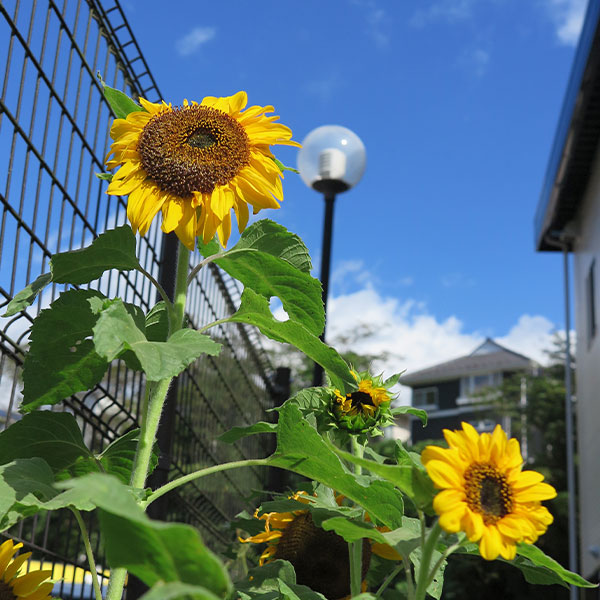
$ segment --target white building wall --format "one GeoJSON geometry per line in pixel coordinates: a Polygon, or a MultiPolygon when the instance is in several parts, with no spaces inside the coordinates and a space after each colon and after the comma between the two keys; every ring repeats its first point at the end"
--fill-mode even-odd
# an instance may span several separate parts
{"type": "Polygon", "coordinates": [[[589,550],[595,547],[600,549],[600,300],[600,154],[597,153],[584,201],[577,217],[576,228],[577,238],[574,249],[574,284],[577,343],[576,357],[577,365],[577,430],[579,461],[579,490],[581,574],[589,578],[600,566],[600,559],[589,550]],[[596,320],[599,328],[592,340],[588,339],[589,307],[586,281],[591,265],[595,259],[595,304],[596,320]]]}

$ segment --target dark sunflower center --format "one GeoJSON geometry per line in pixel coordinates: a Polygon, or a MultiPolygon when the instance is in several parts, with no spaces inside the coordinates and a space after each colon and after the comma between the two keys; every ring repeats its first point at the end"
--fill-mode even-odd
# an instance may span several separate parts
{"type": "MultiPolygon", "coordinates": [[[[298,515],[288,526],[284,531],[278,543],[274,558],[289,561],[294,567],[298,584],[306,585],[315,591],[322,593],[329,600],[338,600],[350,594],[349,573],[349,556],[347,543],[339,536],[333,532],[327,532],[315,525],[310,514],[298,515]]],[[[369,567],[371,555],[371,545],[365,539],[363,544],[362,575],[363,579],[369,567]]]]}
{"type": "Polygon", "coordinates": [[[209,131],[208,131],[203,128],[200,128],[195,132],[188,138],[187,143],[191,146],[197,148],[206,148],[214,145],[216,141],[209,131]]]}
{"type": "Polygon", "coordinates": [[[467,503],[472,511],[482,514],[485,525],[494,524],[512,511],[513,503],[513,493],[505,475],[494,466],[488,463],[473,463],[465,473],[465,488],[467,503]]]}
{"type": "Polygon", "coordinates": [[[0,600],[17,600],[17,596],[14,594],[12,586],[3,581],[0,581],[0,600]]]}
{"type": "Polygon", "coordinates": [[[160,189],[179,197],[188,197],[194,192],[211,193],[216,186],[223,186],[230,182],[244,166],[249,164],[249,139],[242,125],[235,119],[223,112],[209,107],[193,105],[180,107],[153,117],[142,130],[137,146],[143,168],[160,189]]]}
{"type": "Polygon", "coordinates": [[[367,392],[357,391],[350,394],[350,397],[352,408],[361,409],[365,405],[371,406],[375,406],[372,397],[367,392]]]}

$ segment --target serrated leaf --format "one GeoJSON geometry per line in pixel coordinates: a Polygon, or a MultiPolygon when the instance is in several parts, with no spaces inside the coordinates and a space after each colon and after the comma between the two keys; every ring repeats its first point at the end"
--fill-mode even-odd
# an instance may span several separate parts
{"type": "Polygon", "coordinates": [[[176,376],[202,354],[217,355],[222,345],[215,342],[209,337],[191,329],[183,329],[176,332],[165,342],[150,342],[136,324],[123,303],[118,298],[102,311],[94,328],[94,343],[96,351],[109,362],[128,350],[133,351],[149,381],[157,381],[176,376]]]}
{"type": "Polygon", "coordinates": [[[101,83],[102,83],[104,95],[110,106],[116,118],[124,118],[132,112],[143,111],[145,110],[128,96],[121,91],[106,85],[100,76],[98,75],[101,83]]]}
{"type": "Polygon", "coordinates": [[[243,291],[240,309],[227,320],[245,323],[258,327],[263,334],[277,341],[292,344],[314,361],[322,365],[327,372],[333,385],[344,394],[350,391],[356,387],[356,383],[347,364],[335,350],[325,344],[317,337],[300,324],[290,320],[283,322],[276,320],[270,311],[268,301],[262,296],[247,288],[243,291]]]}
{"type": "MultiPolygon", "coordinates": [[[[137,447],[140,439],[140,429],[133,429],[114,441],[100,454],[97,457],[105,473],[118,477],[121,482],[127,485],[130,479],[137,447]]],[[[155,444],[150,460],[148,475],[154,471],[158,462],[158,448],[155,444]]]]}
{"type": "Polygon", "coordinates": [[[268,300],[273,297],[278,297],[291,320],[303,325],[310,332],[319,337],[324,327],[324,313],[321,284],[305,270],[310,267],[310,259],[306,248],[299,238],[273,222],[261,222],[247,229],[237,245],[213,262],[243,284],[246,289],[250,289],[268,300]]]}
{"type": "Polygon", "coordinates": [[[63,293],[49,308],[42,311],[35,320],[31,330],[29,351],[25,358],[23,370],[24,398],[21,411],[30,411],[45,404],[54,404],[77,392],[89,390],[101,380],[108,366],[108,362],[96,353],[92,340],[88,339],[97,320],[95,311],[98,304],[102,304],[106,299],[102,294],[94,290],[70,290],[63,293]]]}
{"type": "Polygon", "coordinates": [[[408,406],[399,406],[391,409],[391,412],[393,415],[408,414],[415,416],[421,420],[424,428],[427,424],[428,418],[426,411],[408,406]]]}
{"type": "Polygon", "coordinates": [[[253,224],[245,230],[237,244],[226,255],[244,249],[252,249],[269,254],[284,260],[304,273],[309,273],[312,269],[312,262],[307,248],[299,236],[290,232],[283,226],[269,219],[263,219],[253,224]]]}
{"type": "Polygon", "coordinates": [[[522,571],[527,581],[534,584],[559,584],[565,587],[572,585],[584,588],[591,588],[598,587],[598,584],[589,582],[579,575],[566,569],[536,546],[522,543],[517,545],[517,558],[511,563],[522,571]],[[527,561],[520,560],[520,557],[525,557],[527,561]]]}
{"type": "Polygon", "coordinates": [[[159,582],[147,592],[140,597],[140,600],[181,600],[185,598],[187,600],[220,600],[220,598],[202,586],[187,584],[179,582],[171,582],[167,583],[159,582]]]}
{"type": "Polygon", "coordinates": [[[56,254],[51,258],[51,265],[52,281],[58,283],[82,284],[87,283],[99,278],[104,272],[111,269],[126,270],[136,269],[140,267],[136,254],[136,244],[135,237],[129,224],[101,233],[87,248],[56,254]]]}
{"type": "Polygon", "coordinates": [[[280,410],[278,428],[276,453],[268,460],[271,465],[291,470],[328,486],[361,506],[370,513],[370,517],[393,530],[402,524],[403,506],[402,498],[389,482],[367,478],[360,479],[345,468],[330,447],[302,416],[298,407],[287,402],[280,410]]]}
{"type": "Polygon", "coordinates": [[[9,303],[5,312],[1,317],[9,317],[23,310],[32,304],[37,296],[52,280],[52,275],[49,273],[44,273],[37,277],[36,280],[27,286],[16,295],[9,303]]]}
{"type": "Polygon", "coordinates": [[[42,457],[54,473],[64,470],[82,458],[89,459],[93,464],[94,456],[86,446],[76,420],[71,414],[46,411],[36,411],[25,416],[0,433],[0,464],[11,462],[16,459],[42,457]]]}
{"type": "Polygon", "coordinates": [[[132,489],[122,484],[114,477],[102,474],[91,474],[84,477],[70,480],[56,485],[89,494],[99,509],[100,528],[103,535],[106,557],[111,568],[124,567],[150,587],[159,582],[179,582],[203,587],[222,598],[231,590],[231,583],[226,570],[217,557],[205,547],[197,530],[189,525],[151,521],[137,503],[132,489]]]}
{"type": "Polygon", "coordinates": [[[253,425],[245,427],[234,427],[229,430],[218,437],[220,441],[231,444],[247,436],[263,433],[276,433],[277,429],[277,425],[272,423],[264,422],[258,422],[253,425]]]}

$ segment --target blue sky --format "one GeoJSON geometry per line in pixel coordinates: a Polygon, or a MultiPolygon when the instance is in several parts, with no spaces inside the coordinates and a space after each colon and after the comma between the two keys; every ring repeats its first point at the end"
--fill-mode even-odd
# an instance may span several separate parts
{"type": "MultiPolygon", "coordinates": [[[[272,105],[299,142],[318,125],[337,124],[351,128],[362,138],[367,150],[367,168],[361,183],[336,201],[327,339],[352,338],[357,330],[372,332],[353,346],[359,351],[390,356],[375,366],[387,370],[413,370],[468,353],[487,336],[538,359],[553,330],[563,328],[562,274],[560,256],[534,253],[533,219],[585,9],[586,0],[345,0],[191,2],[165,7],[164,3],[121,0],[127,17],[165,100],[179,105],[184,98],[199,100],[206,95],[224,96],[246,89],[251,104],[272,105]]],[[[285,201],[279,211],[263,211],[260,216],[275,219],[304,238],[319,273],[323,212],[323,199],[291,172],[284,181],[285,201]]],[[[296,149],[281,147],[275,153],[285,164],[296,165],[296,149]]]]}
{"type": "MultiPolygon", "coordinates": [[[[365,143],[369,162],[362,182],[336,201],[333,248],[333,277],[330,330],[333,336],[363,324],[377,331],[363,349],[394,352],[414,368],[469,352],[485,335],[498,338],[517,350],[538,356],[552,329],[564,327],[560,256],[534,253],[533,219],[585,9],[585,0],[344,0],[264,1],[186,4],[185,9],[164,10],[164,4],[124,2],[125,12],[165,99],[177,105],[183,98],[200,99],[205,95],[228,95],[245,88],[251,104],[272,104],[300,142],[313,127],[336,123],[353,129],[365,143]]],[[[322,232],[323,200],[291,173],[284,181],[285,202],[280,210],[260,213],[283,224],[304,238],[318,267],[322,232]]],[[[287,147],[275,152],[287,164],[296,164],[296,150],[287,147]]]]}

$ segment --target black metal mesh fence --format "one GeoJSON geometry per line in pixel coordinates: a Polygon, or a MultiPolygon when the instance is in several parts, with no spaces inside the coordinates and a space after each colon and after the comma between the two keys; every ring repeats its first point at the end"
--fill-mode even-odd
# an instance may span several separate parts
{"type": "MultiPolygon", "coordinates": [[[[101,231],[127,222],[124,200],[104,194],[106,184],[93,175],[103,170],[103,159],[108,149],[111,114],[96,76],[98,70],[109,85],[157,102],[160,93],[117,0],[0,0],[0,63],[5,66],[0,96],[0,313],[16,292],[49,268],[49,257],[54,253],[88,245],[101,231]]],[[[159,477],[176,476],[206,465],[253,456],[264,456],[268,451],[259,436],[231,447],[215,442],[215,436],[235,424],[248,424],[264,417],[264,411],[273,405],[272,370],[253,330],[226,324],[213,333],[224,346],[220,357],[200,360],[180,378],[170,400],[160,441],[165,454],[158,468],[159,477]]],[[[69,399],[64,405],[77,417],[88,445],[96,452],[137,423],[144,387],[143,377],[116,361],[96,389],[69,399]]],[[[249,469],[215,476],[165,497],[163,504],[167,519],[189,522],[199,527],[210,546],[222,547],[231,537],[223,528],[225,519],[241,508],[241,498],[262,485],[266,473],[249,469]]],[[[62,512],[31,518],[9,533],[37,552],[36,557],[54,564],[54,575],[65,579],[55,590],[63,598],[93,598],[79,531],[71,514],[62,512]]],[[[54,300],[62,288],[55,285],[44,292],[30,309],[12,318],[0,320],[0,430],[18,418],[23,354],[27,347],[28,330],[35,315],[54,300]]],[[[240,298],[236,283],[213,268],[203,270],[190,289],[187,310],[193,326],[201,326],[231,312],[240,298]]],[[[147,309],[155,303],[155,292],[141,275],[111,273],[91,285],[108,295],[118,295],[147,309]]],[[[172,250],[155,223],[138,246],[141,265],[157,279],[170,276],[161,266],[173,261],[172,250]]],[[[86,518],[95,550],[99,552],[99,539],[90,515],[86,518]]]]}

